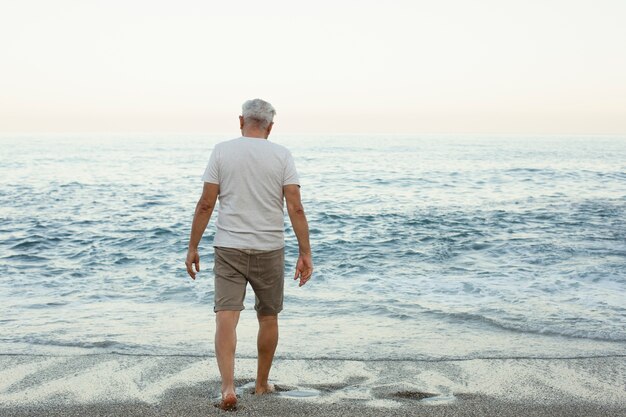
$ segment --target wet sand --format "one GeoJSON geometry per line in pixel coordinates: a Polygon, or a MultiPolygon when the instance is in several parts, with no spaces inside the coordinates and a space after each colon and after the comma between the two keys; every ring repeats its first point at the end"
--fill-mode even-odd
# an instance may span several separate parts
{"type": "Polygon", "coordinates": [[[236,365],[239,402],[237,412],[224,412],[215,407],[219,390],[219,376],[214,358],[187,356],[142,356],[109,354],[75,356],[0,355],[0,416],[185,416],[228,415],[255,416],[572,416],[626,416],[626,357],[620,356],[567,359],[489,359],[422,361],[277,360],[271,376],[281,392],[258,397],[251,394],[256,363],[254,359],[238,359],[236,365]]]}

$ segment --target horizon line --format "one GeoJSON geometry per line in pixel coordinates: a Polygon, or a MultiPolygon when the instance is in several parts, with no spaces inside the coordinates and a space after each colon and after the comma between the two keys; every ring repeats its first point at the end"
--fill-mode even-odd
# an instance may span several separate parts
{"type": "MultiPolygon", "coordinates": [[[[541,136],[545,137],[552,136],[577,136],[586,137],[590,136],[611,137],[626,137],[626,132],[618,133],[556,133],[552,132],[548,133],[534,132],[515,133],[511,132],[409,132],[405,133],[393,132],[374,132],[370,133],[360,132],[283,132],[270,134],[269,137],[286,136],[292,135],[303,136],[333,135],[344,136],[360,136],[364,135],[373,136],[461,136],[465,135],[470,136],[541,136]]],[[[0,136],[23,135],[112,135],[180,135],[198,136],[202,135],[213,136],[227,136],[237,137],[242,135],[228,132],[188,131],[0,131],[0,136]]]]}

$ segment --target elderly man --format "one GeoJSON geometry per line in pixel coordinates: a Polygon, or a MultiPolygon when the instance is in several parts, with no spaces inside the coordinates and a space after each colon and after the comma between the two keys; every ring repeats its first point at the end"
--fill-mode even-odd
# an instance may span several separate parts
{"type": "Polygon", "coordinates": [[[255,295],[255,308],[259,324],[257,344],[258,362],[255,394],[271,393],[275,388],[267,381],[278,340],[278,315],[283,307],[284,271],[284,200],[287,206],[288,214],[299,244],[299,256],[296,264],[294,280],[299,280],[299,286],[304,285],[311,277],[313,269],[307,219],[301,202],[299,179],[291,153],[287,148],[267,140],[273,125],[274,109],[271,104],[259,99],[244,102],[240,119],[241,137],[219,143],[214,148],[203,176],[204,188],[195,210],[186,262],[187,271],[193,280],[200,269],[198,245],[209,221],[218,197],[220,205],[214,241],[214,309],[216,316],[215,351],[222,381],[221,389],[223,409],[235,409],[237,400],[234,384],[234,364],[236,344],[236,328],[243,305],[247,284],[250,283],[255,295]]]}

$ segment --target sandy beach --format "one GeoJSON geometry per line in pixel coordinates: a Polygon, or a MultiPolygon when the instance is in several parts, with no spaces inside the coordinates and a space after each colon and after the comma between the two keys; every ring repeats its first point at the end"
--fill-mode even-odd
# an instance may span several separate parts
{"type": "MultiPolygon", "coordinates": [[[[622,356],[551,359],[476,359],[429,361],[369,361],[276,359],[271,379],[280,389],[279,393],[257,398],[251,392],[256,363],[253,358],[238,359],[236,365],[239,400],[238,410],[229,414],[247,416],[417,416],[626,416],[626,358],[622,356]]],[[[150,356],[107,354],[64,356],[0,355],[0,416],[191,416],[227,414],[215,407],[219,390],[219,375],[213,356],[150,356]]]]}

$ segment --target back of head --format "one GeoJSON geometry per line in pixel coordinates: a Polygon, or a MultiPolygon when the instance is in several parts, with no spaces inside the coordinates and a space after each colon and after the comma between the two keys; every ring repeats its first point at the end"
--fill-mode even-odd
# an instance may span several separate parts
{"type": "Polygon", "coordinates": [[[276,112],[273,106],[269,102],[256,98],[245,102],[242,106],[242,115],[245,122],[257,125],[260,129],[266,129],[273,121],[276,112]]]}

